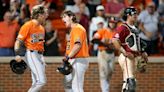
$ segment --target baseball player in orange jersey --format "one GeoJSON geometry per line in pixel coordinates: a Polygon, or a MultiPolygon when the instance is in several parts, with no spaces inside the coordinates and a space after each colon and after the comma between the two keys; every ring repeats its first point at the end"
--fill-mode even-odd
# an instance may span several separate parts
{"type": "Polygon", "coordinates": [[[84,92],[83,90],[84,76],[89,64],[87,57],[89,57],[89,53],[88,49],[87,38],[86,30],[79,24],[78,24],[76,19],[75,14],[70,11],[64,11],[62,14],[62,19],[66,26],[66,27],[70,28],[69,34],[69,38],[67,39],[66,56],[63,60],[64,62],[67,61],[71,64],[73,68],[73,72],[71,74],[67,75],[65,75],[64,80],[64,84],[65,92],[84,92]]]}
{"type": "Polygon", "coordinates": [[[25,54],[26,62],[29,67],[31,71],[32,79],[32,85],[28,92],[39,92],[43,86],[44,86],[46,82],[45,67],[45,63],[43,58],[44,44],[44,39],[45,31],[42,25],[45,21],[48,15],[47,9],[43,6],[41,5],[37,5],[32,8],[32,10],[31,15],[32,19],[24,24],[21,28],[17,37],[17,39],[15,43],[15,50],[16,54],[15,58],[18,63],[22,59],[19,54],[21,52],[20,49],[21,44],[24,43],[24,44],[26,48],[27,49],[25,54]]]}
{"type": "Polygon", "coordinates": [[[117,25],[117,21],[118,22],[116,18],[112,16],[108,18],[108,22],[109,28],[104,28],[100,29],[94,34],[92,42],[95,43],[97,43],[99,45],[98,50],[98,59],[99,69],[100,83],[102,92],[109,92],[109,85],[110,87],[109,83],[110,79],[111,79],[114,68],[114,59],[115,61],[114,49],[113,49],[111,41],[113,36],[115,33],[115,29],[117,25]]]}

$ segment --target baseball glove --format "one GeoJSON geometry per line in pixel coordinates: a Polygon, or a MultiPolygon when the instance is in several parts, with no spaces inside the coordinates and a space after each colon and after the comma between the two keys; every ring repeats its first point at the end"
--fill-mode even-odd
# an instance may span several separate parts
{"type": "Polygon", "coordinates": [[[23,59],[21,62],[18,62],[14,59],[10,61],[10,67],[13,72],[17,74],[23,74],[27,67],[27,65],[23,59]]]}
{"type": "Polygon", "coordinates": [[[67,75],[71,73],[73,69],[71,64],[67,61],[63,61],[63,65],[57,68],[57,71],[64,75],[67,75]]]}
{"type": "Polygon", "coordinates": [[[139,73],[144,73],[146,71],[147,63],[147,59],[146,61],[143,57],[139,57],[137,61],[137,71],[141,72],[139,73]]]}

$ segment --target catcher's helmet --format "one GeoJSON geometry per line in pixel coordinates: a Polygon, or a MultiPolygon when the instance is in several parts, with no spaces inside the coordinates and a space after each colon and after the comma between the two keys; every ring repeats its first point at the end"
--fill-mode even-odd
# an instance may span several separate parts
{"type": "Polygon", "coordinates": [[[125,9],[123,15],[123,19],[126,20],[128,15],[132,15],[137,14],[137,9],[133,7],[129,7],[125,9]]]}
{"type": "Polygon", "coordinates": [[[18,62],[14,59],[10,61],[10,67],[13,72],[17,74],[23,74],[25,70],[27,67],[27,65],[23,59],[21,62],[18,62]]]}

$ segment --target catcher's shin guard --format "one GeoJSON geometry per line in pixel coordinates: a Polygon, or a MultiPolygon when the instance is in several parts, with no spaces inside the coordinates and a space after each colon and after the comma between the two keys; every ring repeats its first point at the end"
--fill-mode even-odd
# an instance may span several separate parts
{"type": "Polygon", "coordinates": [[[125,88],[124,87],[123,92],[135,92],[136,86],[136,82],[134,78],[128,78],[127,81],[127,89],[125,88]]]}
{"type": "Polygon", "coordinates": [[[128,88],[129,92],[135,92],[136,86],[136,82],[134,78],[128,78],[127,80],[128,84],[128,88]]]}

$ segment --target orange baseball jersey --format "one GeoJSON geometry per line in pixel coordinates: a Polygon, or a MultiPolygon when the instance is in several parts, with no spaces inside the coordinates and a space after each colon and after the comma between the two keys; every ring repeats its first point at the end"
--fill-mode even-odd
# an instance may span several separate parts
{"type": "Polygon", "coordinates": [[[83,27],[79,24],[76,25],[76,26],[71,29],[70,35],[68,40],[67,40],[66,55],[68,55],[71,51],[73,47],[76,42],[80,42],[82,46],[81,47],[79,51],[73,58],[88,57],[89,55],[88,46],[87,39],[86,30],[83,28],[85,27],[83,27]]]}
{"type": "MultiPolygon", "coordinates": [[[[110,42],[112,38],[115,33],[115,31],[111,31],[111,30],[107,28],[103,28],[101,29],[100,29],[95,33],[94,38],[100,39],[102,42],[106,43],[110,43],[110,42]]],[[[106,47],[102,46],[98,46],[99,51],[100,50],[103,50],[108,49],[106,47]]]]}
{"type": "Polygon", "coordinates": [[[33,20],[29,20],[31,21],[26,22],[21,28],[18,35],[17,39],[24,41],[24,43],[27,49],[31,50],[44,51],[44,41],[45,31],[42,25],[40,25],[36,24],[33,20]]]}

